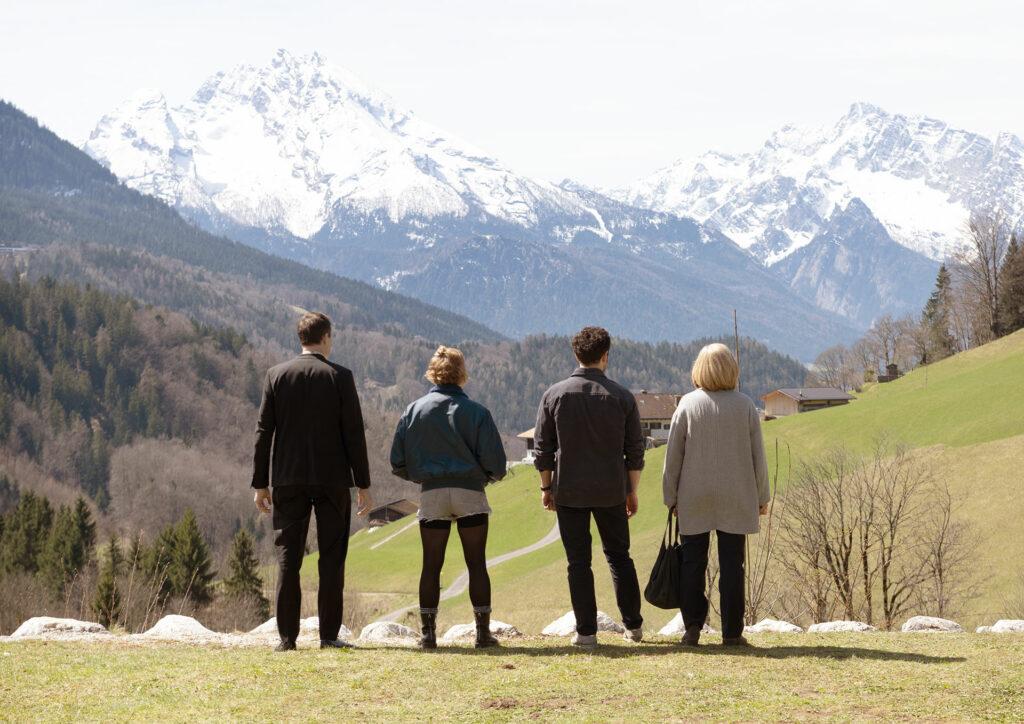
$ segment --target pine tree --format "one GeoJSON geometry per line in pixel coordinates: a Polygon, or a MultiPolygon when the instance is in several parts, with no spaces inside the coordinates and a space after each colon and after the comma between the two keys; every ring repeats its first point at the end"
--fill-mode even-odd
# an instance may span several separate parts
{"type": "Polygon", "coordinates": [[[928,354],[927,359],[922,359],[922,363],[934,362],[952,355],[956,352],[956,342],[950,330],[950,312],[952,305],[952,278],[944,263],[938,271],[935,287],[926,304],[922,314],[922,324],[927,330],[928,346],[928,354]]]}
{"type": "Polygon", "coordinates": [[[56,515],[40,560],[39,572],[50,589],[56,595],[62,595],[67,584],[87,566],[95,541],[95,526],[90,512],[84,500],[80,496],[73,509],[62,505],[56,515]]]}
{"type": "Polygon", "coordinates": [[[118,575],[123,564],[121,551],[117,538],[112,536],[105,550],[106,554],[100,569],[100,575],[92,605],[93,611],[96,615],[99,623],[107,627],[119,619],[122,604],[121,595],[118,585],[118,575]]]}
{"type": "Polygon", "coordinates": [[[39,569],[40,560],[53,523],[53,510],[48,500],[31,492],[26,492],[21,497],[17,505],[8,516],[0,543],[0,572],[16,572],[36,573],[39,569]]]}
{"type": "Polygon", "coordinates": [[[225,590],[228,596],[237,599],[248,599],[258,603],[260,616],[264,618],[269,617],[269,602],[263,593],[263,582],[258,572],[259,562],[255,550],[255,543],[251,535],[244,529],[240,529],[234,537],[229,562],[230,575],[224,582],[225,590]]]}
{"type": "Polygon", "coordinates": [[[159,534],[153,545],[142,549],[142,554],[140,558],[142,570],[150,581],[157,584],[159,592],[161,598],[165,598],[174,592],[171,580],[171,571],[177,546],[176,526],[168,525],[159,534]]]}
{"type": "Polygon", "coordinates": [[[201,533],[193,511],[188,508],[175,531],[175,542],[168,576],[172,592],[178,595],[183,595],[200,604],[209,603],[212,598],[212,581],[215,575],[211,569],[211,561],[209,549],[201,533]]]}
{"type": "Polygon", "coordinates": [[[1002,264],[1000,276],[1000,306],[1002,317],[1002,333],[1008,334],[1024,328],[1024,245],[1016,237],[1011,240],[1002,264]]]}
{"type": "MultiPolygon", "coordinates": [[[[20,497],[20,493],[17,484],[5,475],[0,474],[0,516],[16,507],[20,497]]],[[[0,518],[0,525],[2,525],[3,518],[0,518]]],[[[2,529],[0,529],[0,537],[2,537],[2,529]]]]}

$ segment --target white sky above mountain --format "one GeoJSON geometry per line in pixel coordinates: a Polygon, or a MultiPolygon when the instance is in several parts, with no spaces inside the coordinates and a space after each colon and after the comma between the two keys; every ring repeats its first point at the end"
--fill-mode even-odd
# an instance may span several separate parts
{"type": "Polygon", "coordinates": [[[0,12],[0,94],[74,142],[81,144],[100,116],[143,87],[161,88],[172,103],[182,102],[208,75],[243,62],[263,65],[280,46],[299,54],[317,51],[386,92],[423,119],[483,149],[520,172],[554,180],[568,176],[598,186],[620,185],[683,157],[711,149],[742,151],[755,148],[781,124],[831,124],[856,100],[868,101],[893,112],[929,115],[990,137],[1002,129],[1024,137],[1024,95],[1018,91],[1024,64],[1024,4],[991,1],[862,1],[787,0],[779,3],[727,1],[595,1],[391,0],[387,1],[189,0],[161,3],[132,0],[12,0],[0,12]]]}

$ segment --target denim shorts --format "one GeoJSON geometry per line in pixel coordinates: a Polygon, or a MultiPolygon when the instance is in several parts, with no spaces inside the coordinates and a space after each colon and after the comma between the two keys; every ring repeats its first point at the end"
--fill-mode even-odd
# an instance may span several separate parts
{"type": "Polygon", "coordinates": [[[418,516],[419,521],[456,520],[460,518],[482,514],[486,515],[492,512],[485,493],[481,491],[452,487],[446,487],[422,491],[418,516]]]}

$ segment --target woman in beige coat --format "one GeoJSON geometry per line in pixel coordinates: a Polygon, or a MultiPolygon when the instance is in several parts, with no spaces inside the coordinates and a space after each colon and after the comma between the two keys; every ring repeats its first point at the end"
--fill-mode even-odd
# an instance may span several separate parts
{"type": "Polygon", "coordinates": [[[765,515],[770,498],[767,468],[759,416],[752,400],[737,390],[739,367],[731,351],[723,344],[710,344],[701,350],[692,368],[691,377],[695,390],[683,397],[673,415],[663,475],[663,502],[677,515],[681,537],[681,609],[685,630],[683,645],[698,645],[700,633],[708,614],[705,579],[711,530],[716,531],[720,567],[719,582],[724,645],[743,645],[745,536],[759,531],[759,515],[765,515]]]}

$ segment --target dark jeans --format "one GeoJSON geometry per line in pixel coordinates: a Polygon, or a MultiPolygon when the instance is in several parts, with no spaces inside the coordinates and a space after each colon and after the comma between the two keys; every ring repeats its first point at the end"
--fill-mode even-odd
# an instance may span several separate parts
{"type": "Polygon", "coordinates": [[[281,640],[295,642],[299,633],[301,601],[300,569],[304,555],[311,512],[315,512],[319,553],[319,579],[318,608],[321,640],[337,640],[342,621],[343,605],[344,569],[348,546],[351,506],[350,491],[346,488],[328,488],[317,486],[278,486],[272,490],[272,512],[279,565],[276,608],[277,624],[281,640]]]}
{"type": "MultiPolygon", "coordinates": [[[[717,531],[716,536],[718,540],[720,608],[724,638],[734,638],[741,635],[744,627],[745,587],[745,535],[717,531]]],[[[681,571],[682,601],[681,612],[686,629],[703,627],[708,614],[708,600],[705,594],[710,533],[681,536],[681,571]]]]}
{"type": "Polygon", "coordinates": [[[597,607],[592,567],[591,515],[596,523],[604,552],[610,568],[617,602],[622,618],[623,625],[630,629],[641,628],[643,621],[640,611],[641,603],[640,589],[634,564],[629,554],[630,538],[625,503],[610,507],[584,508],[557,506],[557,516],[561,538],[568,560],[568,580],[577,633],[581,635],[594,635],[597,630],[597,607]]]}

